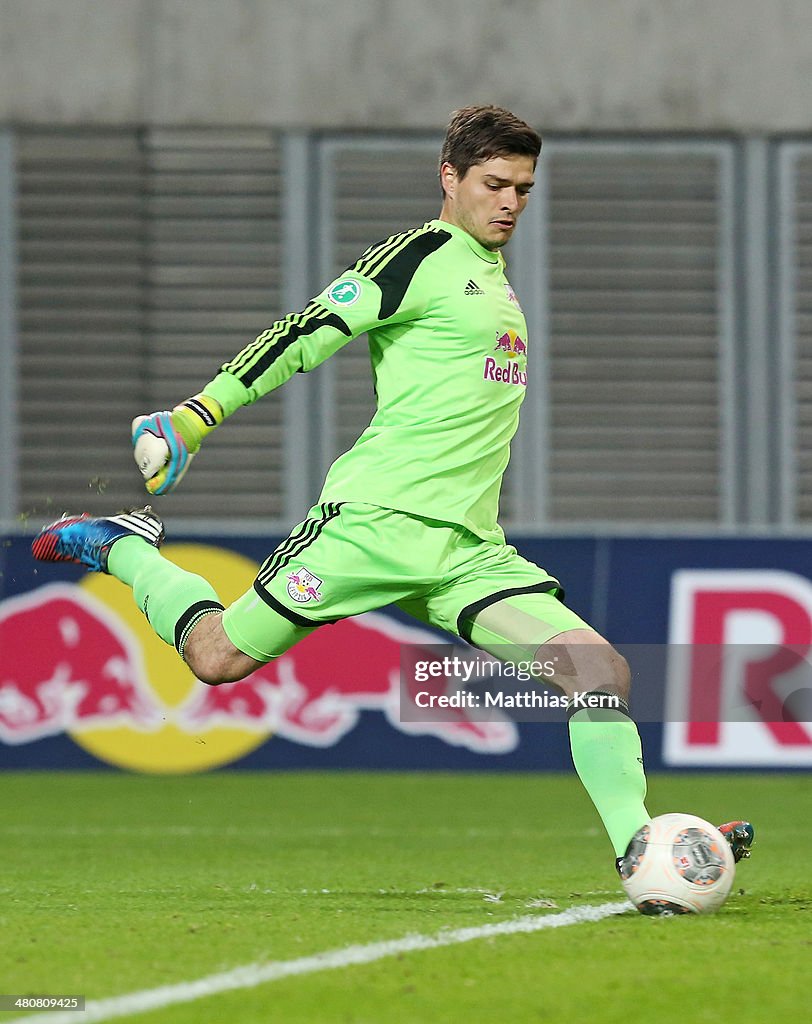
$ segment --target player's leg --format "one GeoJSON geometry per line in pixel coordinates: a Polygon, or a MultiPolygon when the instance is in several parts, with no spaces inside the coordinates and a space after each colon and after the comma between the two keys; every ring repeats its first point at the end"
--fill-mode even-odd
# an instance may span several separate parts
{"type": "Polygon", "coordinates": [[[436,589],[425,605],[429,620],[504,661],[554,661],[556,674],[543,681],[552,683],[571,698],[577,693],[602,693],[612,697],[617,707],[577,708],[569,719],[570,746],[574,765],[605,826],[617,856],[622,856],[633,833],[650,819],[645,806],[646,785],[639,733],[627,709],[631,678],[627,664],[614,648],[561,600],[563,593],[559,583],[542,569],[519,556],[513,548],[477,543],[475,538],[461,535],[456,565],[448,574],[446,586],[436,589]]]}
{"type": "Polygon", "coordinates": [[[264,623],[267,633],[265,645],[270,653],[266,657],[248,653],[234,642],[226,627],[228,616],[234,609],[252,601],[256,595],[251,590],[226,610],[210,583],[202,577],[181,568],[162,556],[159,552],[134,537],[122,539],[111,548],[108,558],[108,572],[132,588],[134,598],[157,634],[174,647],[198,679],[210,685],[229,683],[245,678],[272,658],[281,654],[312,630],[299,628],[275,613],[269,616],[273,621],[264,623]]]}
{"type": "Polygon", "coordinates": [[[318,627],[395,602],[415,587],[434,582],[421,573],[421,560],[432,569],[441,559],[453,530],[445,524],[436,524],[387,509],[360,503],[327,503],[313,507],[308,515],[261,565],[252,588],[225,610],[201,620],[187,640],[184,656],[193,669],[202,664],[215,676],[204,681],[216,683],[252,664],[261,665],[279,656],[318,627]]]}
{"type": "Polygon", "coordinates": [[[256,658],[246,653],[233,642],[227,631],[226,622],[234,623],[242,606],[250,606],[254,593],[250,591],[222,613],[215,613],[199,620],[191,632],[184,648],[183,658],[198,679],[210,685],[218,685],[239,680],[249,675],[275,657],[279,657],[310,633],[316,627],[304,629],[297,627],[271,609],[262,609],[262,628],[264,645],[276,653],[266,657],[256,658]]]}
{"type": "Polygon", "coordinates": [[[252,587],[221,613],[205,615],[190,629],[182,655],[201,680],[212,684],[233,681],[280,656],[315,629],[393,602],[414,585],[418,552],[427,553],[429,564],[435,564],[449,530],[427,530],[423,522],[393,511],[359,503],[326,503],[313,507],[308,515],[262,564],[252,587]]]}
{"type": "Polygon", "coordinates": [[[414,586],[418,552],[425,554],[429,566],[438,563],[449,529],[430,530],[419,520],[389,510],[362,504],[326,503],[315,507],[263,563],[251,589],[225,610],[210,582],[173,564],[156,550],[163,539],[163,525],[150,507],[100,519],[85,515],[65,518],[44,528],[33,544],[34,556],[43,560],[75,562],[112,575],[131,587],[136,602],[157,634],[175,647],[199,679],[212,685],[237,681],[280,655],[319,626],[393,602],[414,586]]]}
{"type": "Polygon", "coordinates": [[[223,606],[211,584],[202,577],[181,568],[162,556],[158,549],[164,538],[163,523],[150,506],[108,517],[66,516],[42,530],[31,547],[38,560],[78,563],[93,571],[110,574],[132,588],[134,598],[154,630],[164,641],[175,647],[201,680],[212,683],[232,682],[245,677],[263,663],[237,649],[230,641],[222,626],[223,606]]]}
{"type": "Polygon", "coordinates": [[[645,807],[646,785],[639,731],[629,712],[630,674],[627,663],[603,637],[586,625],[551,593],[513,596],[501,599],[496,591],[496,600],[465,622],[470,642],[501,657],[516,647],[532,649],[530,660],[555,664],[555,674],[547,679],[571,700],[585,694],[592,698],[602,694],[610,698],[599,708],[574,707],[568,724],[572,762],[604,825],[618,858],[623,855],[631,837],[650,817],[645,807]],[[523,625],[518,628],[509,623],[519,618],[523,625]],[[528,624],[527,618],[537,620],[535,629],[528,624]]]}
{"type": "MultiPolygon", "coordinates": [[[[458,630],[469,642],[504,659],[553,662],[557,672],[549,680],[571,698],[577,693],[604,694],[620,699],[619,707],[575,708],[569,718],[570,747],[574,765],[605,826],[618,858],[624,854],[630,837],[650,818],[645,807],[646,785],[639,731],[629,712],[630,674],[626,660],[601,636],[562,603],[563,592],[556,588],[540,593],[515,594],[499,599],[499,591],[476,601],[457,615],[458,630]]],[[[749,821],[737,820],[718,826],[730,845],[736,861],[750,857],[755,837],[754,827],[749,821]]],[[[522,561],[515,566],[519,575],[533,564],[522,561]]]]}

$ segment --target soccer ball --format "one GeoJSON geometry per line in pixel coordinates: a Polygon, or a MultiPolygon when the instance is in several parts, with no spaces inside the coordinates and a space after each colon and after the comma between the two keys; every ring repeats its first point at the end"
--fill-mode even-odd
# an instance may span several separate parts
{"type": "Polygon", "coordinates": [[[689,913],[711,913],[719,909],[726,900],[734,880],[735,864],[730,845],[716,827],[696,816],[682,813],[671,813],[655,817],[636,832],[619,864],[619,870],[623,886],[630,900],[641,913],[648,915],[669,915],[689,913]]]}

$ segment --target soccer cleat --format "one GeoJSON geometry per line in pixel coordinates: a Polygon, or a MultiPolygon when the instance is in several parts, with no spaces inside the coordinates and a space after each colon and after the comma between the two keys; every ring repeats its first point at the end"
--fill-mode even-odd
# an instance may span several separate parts
{"type": "Polygon", "coordinates": [[[86,513],[73,516],[66,514],[60,519],[44,527],[32,543],[32,554],[37,560],[55,562],[70,562],[83,565],[92,571],[106,573],[109,550],[116,541],[128,536],[139,536],[155,547],[159,547],[165,538],[163,522],[148,504],[140,509],[127,510],[109,517],[94,517],[86,513]]]}
{"type": "Polygon", "coordinates": [[[754,842],[754,828],[751,823],[741,820],[736,820],[717,826],[718,829],[730,844],[735,862],[751,857],[751,848],[754,842]]]}

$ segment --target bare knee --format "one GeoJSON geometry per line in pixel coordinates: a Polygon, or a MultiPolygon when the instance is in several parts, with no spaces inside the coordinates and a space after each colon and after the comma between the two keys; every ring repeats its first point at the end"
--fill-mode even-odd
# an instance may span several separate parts
{"type": "Polygon", "coordinates": [[[555,666],[554,684],[570,695],[576,691],[584,692],[597,690],[618,695],[623,701],[628,701],[631,687],[631,672],[627,661],[603,637],[591,630],[575,629],[557,635],[539,649],[538,658],[543,661],[552,660],[555,666]]]}
{"type": "Polygon", "coordinates": [[[249,675],[263,664],[236,648],[226,634],[222,624],[222,613],[216,613],[202,618],[194,628],[186,642],[183,652],[184,660],[198,679],[209,685],[218,685],[237,681],[249,675]]]}
{"type": "MultiPolygon", "coordinates": [[[[604,687],[610,692],[618,694],[624,702],[628,703],[631,689],[631,671],[627,660],[614,649],[611,645],[607,643],[608,652],[607,657],[608,661],[606,665],[608,680],[604,687]]],[[[596,689],[602,689],[599,685],[596,689]]]]}

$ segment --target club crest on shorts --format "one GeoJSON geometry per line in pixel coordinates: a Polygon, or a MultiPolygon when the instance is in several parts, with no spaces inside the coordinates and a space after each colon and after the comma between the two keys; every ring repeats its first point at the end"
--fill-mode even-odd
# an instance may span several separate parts
{"type": "Polygon", "coordinates": [[[314,600],[319,601],[322,597],[319,589],[323,581],[310,572],[306,567],[303,566],[287,575],[288,583],[287,590],[290,597],[298,603],[307,603],[314,600]]]}

